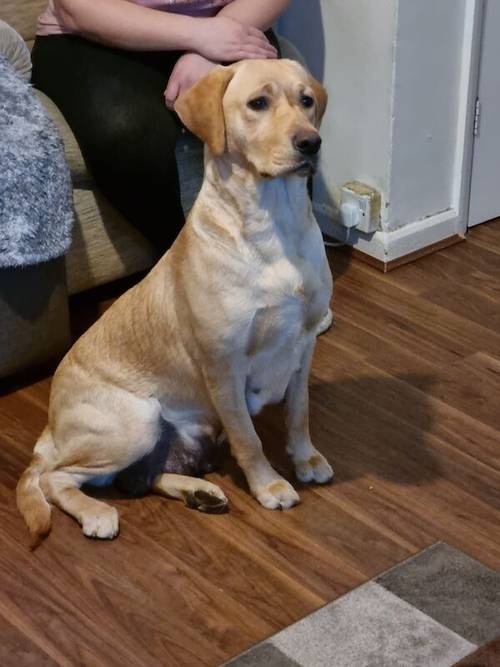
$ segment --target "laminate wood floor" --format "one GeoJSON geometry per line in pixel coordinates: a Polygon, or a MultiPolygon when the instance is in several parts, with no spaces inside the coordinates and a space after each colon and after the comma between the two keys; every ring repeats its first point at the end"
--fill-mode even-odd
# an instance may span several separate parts
{"type": "MultiPolygon", "coordinates": [[[[52,534],[36,552],[30,553],[25,527],[15,508],[14,488],[46,419],[50,379],[43,379],[0,395],[0,663],[3,667],[33,665],[213,667],[440,539],[493,568],[500,568],[500,220],[473,229],[467,241],[384,275],[340,251],[332,259],[337,280],[334,301],[336,326],[319,340],[311,380],[311,428],[317,447],[328,456],[336,471],[335,482],[329,487],[300,488],[302,504],[287,513],[262,510],[248,494],[241,474],[231,462],[211,478],[222,486],[232,502],[229,515],[202,515],[159,496],[131,500],[109,492],[122,517],[120,538],[105,543],[84,538],[76,522],[54,509],[52,534]]],[[[258,425],[273,464],[289,476],[291,470],[283,454],[284,432],[279,408],[272,408],[259,417],[258,425]]],[[[83,297],[73,309],[88,310],[90,297],[83,297]]]]}

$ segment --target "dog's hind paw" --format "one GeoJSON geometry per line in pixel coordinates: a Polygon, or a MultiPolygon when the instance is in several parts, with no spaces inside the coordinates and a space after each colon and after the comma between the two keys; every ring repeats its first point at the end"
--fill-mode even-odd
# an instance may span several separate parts
{"type": "Polygon", "coordinates": [[[217,514],[226,513],[229,509],[229,503],[227,498],[221,489],[216,485],[205,480],[198,480],[194,480],[197,488],[187,489],[183,492],[184,501],[187,507],[206,513],[217,514]]]}
{"type": "Polygon", "coordinates": [[[217,514],[226,513],[229,509],[229,507],[227,498],[222,499],[208,492],[201,490],[188,492],[185,497],[185,502],[187,507],[206,513],[217,514]]]}
{"type": "Polygon", "coordinates": [[[103,507],[97,511],[94,509],[83,514],[81,518],[81,524],[84,535],[91,538],[106,539],[112,539],[117,536],[119,529],[119,520],[116,508],[108,506],[103,503],[103,507]]]}

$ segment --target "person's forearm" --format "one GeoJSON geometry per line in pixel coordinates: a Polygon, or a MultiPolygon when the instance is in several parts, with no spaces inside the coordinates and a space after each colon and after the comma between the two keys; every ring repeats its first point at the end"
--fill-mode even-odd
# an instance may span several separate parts
{"type": "Polygon", "coordinates": [[[220,11],[218,15],[223,15],[256,27],[262,30],[268,30],[289,4],[291,0],[233,0],[220,11]]]}
{"type": "Polygon", "coordinates": [[[200,19],[143,7],[124,0],[100,0],[96,3],[92,0],[55,0],[55,8],[65,27],[81,34],[91,40],[126,49],[137,50],[188,50],[194,48],[193,39],[194,23],[200,19]]]}

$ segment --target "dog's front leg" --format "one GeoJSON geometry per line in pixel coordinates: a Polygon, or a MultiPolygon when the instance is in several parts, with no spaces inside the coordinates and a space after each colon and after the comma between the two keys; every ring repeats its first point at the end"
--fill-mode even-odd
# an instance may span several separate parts
{"type": "Polygon", "coordinates": [[[325,483],[330,482],[333,476],[333,471],[327,460],[314,446],[311,441],[309,429],[309,409],[308,384],[310,369],[315,344],[315,340],[305,352],[301,361],[301,367],[292,377],[287,389],[285,401],[285,415],[288,432],[287,450],[293,461],[297,478],[304,483],[312,482],[325,483]]]}
{"type": "Polygon", "coordinates": [[[221,421],[229,441],[232,453],[245,474],[250,489],[255,498],[265,507],[269,509],[287,509],[298,503],[300,499],[294,488],[274,470],[263,453],[262,444],[256,432],[246,403],[245,388],[245,378],[240,373],[228,371],[222,378],[218,368],[219,378],[212,375],[207,380],[212,401],[221,421]]]}

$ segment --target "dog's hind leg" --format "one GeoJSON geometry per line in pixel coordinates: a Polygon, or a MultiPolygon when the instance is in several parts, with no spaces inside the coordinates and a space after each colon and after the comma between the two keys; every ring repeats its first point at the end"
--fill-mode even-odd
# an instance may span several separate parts
{"type": "Polygon", "coordinates": [[[94,537],[102,539],[112,539],[118,534],[119,528],[118,512],[115,508],[103,502],[85,495],[79,488],[82,483],[86,481],[85,477],[79,474],[59,470],[43,474],[40,481],[42,489],[48,501],[52,503],[74,518],[81,524],[83,533],[88,537],[94,537]]]}
{"type": "Polygon", "coordinates": [[[222,513],[228,511],[228,499],[220,488],[216,485],[208,481],[201,479],[177,474],[165,473],[158,476],[153,484],[152,490],[157,493],[165,496],[178,499],[183,500],[188,507],[193,508],[206,513],[222,513]]]}
{"type": "Polygon", "coordinates": [[[110,540],[117,535],[119,523],[117,510],[103,502],[84,494],[79,488],[84,484],[112,476],[147,454],[153,449],[159,433],[159,405],[153,400],[146,400],[116,387],[97,387],[83,387],[74,401],[64,405],[65,397],[60,398],[59,414],[52,431],[57,465],[40,477],[41,488],[47,499],[79,522],[86,536],[110,540]]]}

